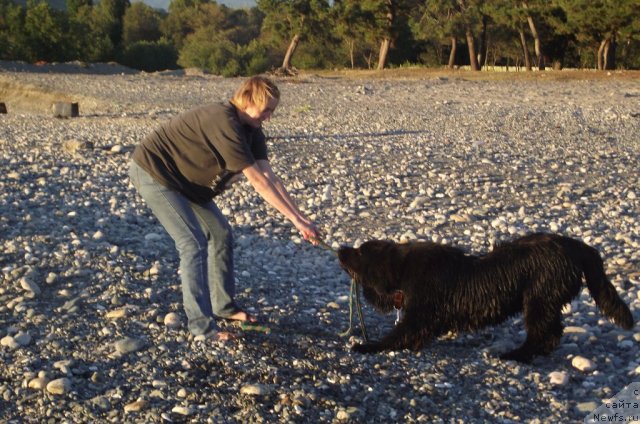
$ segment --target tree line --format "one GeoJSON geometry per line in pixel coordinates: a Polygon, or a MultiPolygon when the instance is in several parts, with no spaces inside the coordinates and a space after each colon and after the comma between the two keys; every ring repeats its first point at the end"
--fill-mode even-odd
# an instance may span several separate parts
{"type": "Polygon", "coordinates": [[[640,69],[640,0],[333,0],[258,0],[256,8],[232,9],[210,0],[172,0],[167,11],[154,9],[143,3],[124,0],[66,0],[64,8],[56,8],[42,0],[27,0],[25,5],[11,0],[0,0],[0,59],[34,62],[64,62],[68,61],[99,62],[115,61],[145,71],[195,67],[224,76],[250,75],[276,69],[286,73],[304,69],[356,68],[379,69],[412,65],[455,68],[463,66],[473,70],[502,66],[527,70],[548,68],[640,69]]]}

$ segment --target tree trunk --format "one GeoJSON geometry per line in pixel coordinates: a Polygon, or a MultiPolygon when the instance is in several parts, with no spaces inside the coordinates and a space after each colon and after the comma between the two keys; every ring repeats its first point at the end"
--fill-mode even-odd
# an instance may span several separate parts
{"type": "Polygon", "coordinates": [[[365,61],[367,64],[367,69],[371,70],[372,68],[372,52],[370,52],[366,55],[363,54],[363,57],[365,61]]]}
{"type": "Polygon", "coordinates": [[[471,70],[475,71],[479,71],[480,69],[477,58],[473,34],[470,27],[466,27],[466,37],[468,48],[469,53],[470,65],[471,70]]]}
{"type": "MultiPolygon", "coordinates": [[[[482,66],[485,69],[489,68],[488,67],[488,59],[490,51],[489,48],[490,47],[488,42],[487,42],[484,55],[484,62],[482,66]]],[[[495,63],[494,64],[494,70],[495,68],[495,63]]],[[[495,62],[495,59],[494,61],[495,62]]]]}
{"type": "Polygon", "coordinates": [[[377,67],[377,70],[383,70],[385,66],[388,53],[389,49],[390,43],[391,42],[389,38],[384,38],[381,44],[379,55],[379,59],[377,67]]]}
{"type": "Polygon", "coordinates": [[[616,67],[616,51],[617,47],[616,36],[614,32],[609,39],[609,42],[605,48],[604,54],[605,64],[605,70],[614,70],[616,67]]]}
{"type": "MultiPolygon", "coordinates": [[[[537,66],[539,70],[544,70],[545,68],[544,58],[542,50],[540,38],[538,33],[534,22],[531,16],[527,13],[527,21],[531,32],[534,39],[534,48],[537,58],[537,66]]],[[[528,10],[528,5],[526,1],[522,3],[523,8],[528,10]]]]}
{"type": "Polygon", "coordinates": [[[606,39],[602,40],[600,44],[599,48],[597,52],[597,70],[604,70],[606,65],[605,58],[605,50],[608,48],[609,40],[607,37],[606,39]]]}
{"type": "Polygon", "coordinates": [[[395,19],[395,6],[396,8],[395,0],[386,0],[384,1],[386,8],[386,23],[388,27],[388,35],[383,38],[381,45],[379,55],[379,59],[377,67],[378,70],[382,70],[385,67],[388,54],[391,43],[392,34],[392,30],[395,19]]]}
{"type": "Polygon", "coordinates": [[[300,39],[299,34],[295,34],[291,41],[287,51],[284,58],[282,65],[282,69],[286,71],[291,69],[291,59],[296,49],[300,39]]]}
{"type": "Polygon", "coordinates": [[[520,39],[523,50],[524,57],[525,67],[527,71],[532,71],[532,67],[530,59],[529,54],[528,48],[524,31],[522,27],[522,25],[520,25],[518,30],[520,37],[520,39]]]}
{"type": "Polygon", "coordinates": [[[480,45],[478,48],[478,53],[477,53],[479,68],[486,67],[487,63],[488,49],[489,49],[487,32],[487,23],[488,17],[483,14],[482,21],[482,30],[480,38],[480,45]]]}
{"type": "Polygon", "coordinates": [[[449,56],[448,67],[449,69],[453,69],[455,65],[455,61],[457,46],[457,41],[456,37],[451,37],[451,51],[449,56]]]}
{"type": "Polygon", "coordinates": [[[350,40],[349,43],[349,50],[350,54],[351,68],[354,69],[355,67],[355,60],[354,56],[355,46],[355,40],[350,40]]]}

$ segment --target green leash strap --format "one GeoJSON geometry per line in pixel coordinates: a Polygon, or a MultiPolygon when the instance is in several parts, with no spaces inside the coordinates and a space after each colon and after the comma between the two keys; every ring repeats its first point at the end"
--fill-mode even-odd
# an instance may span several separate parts
{"type": "Polygon", "coordinates": [[[368,341],[368,335],[367,333],[361,306],[360,298],[360,294],[357,288],[357,282],[356,284],[354,280],[352,280],[353,282],[355,294],[355,302],[359,318],[362,335],[365,342],[368,341]]]}
{"type": "Polygon", "coordinates": [[[340,335],[338,336],[345,337],[352,333],[353,311],[353,302],[352,302],[354,294],[353,295],[355,288],[356,290],[356,284],[354,280],[353,279],[350,286],[349,305],[349,327],[344,331],[338,334],[340,335]]]}
{"type": "Polygon", "coordinates": [[[337,251],[327,244],[327,243],[320,239],[315,237],[311,237],[310,236],[309,241],[317,243],[318,246],[324,249],[332,252],[333,254],[337,255],[337,251]]]}
{"type": "Polygon", "coordinates": [[[251,323],[243,322],[240,324],[240,328],[244,331],[253,331],[260,332],[265,334],[269,334],[271,333],[271,329],[269,327],[262,325],[255,324],[251,323]]]}
{"type": "Polygon", "coordinates": [[[364,341],[368,341],[368,335],[366,329],[360,301],[359,296],[360,298],[359,292],[357,288],[357,283],[352,278],[350,289],[349,312],[349,327],[343,332],[339,333],[339,336],[345,337],[352,333],[353,329],[353,313],[354,303],[358,313],[359,321],[362,334],[364,341]]]}

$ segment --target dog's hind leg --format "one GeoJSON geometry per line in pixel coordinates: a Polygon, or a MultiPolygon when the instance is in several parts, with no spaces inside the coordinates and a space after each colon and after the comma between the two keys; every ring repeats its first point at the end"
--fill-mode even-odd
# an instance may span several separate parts
{"type": "Polygon", "coordinates": [[[527,363],[531,361],[535,355],[548,355],[559,345],[563,332],[563,327],[561,317],[561,308],[550,305],[542,299],[528,299],[525,305],[524,319],[527,335],[525,342],[519,347],[514,350],[501,355],[501,359],[512,360],[527,363]]]}

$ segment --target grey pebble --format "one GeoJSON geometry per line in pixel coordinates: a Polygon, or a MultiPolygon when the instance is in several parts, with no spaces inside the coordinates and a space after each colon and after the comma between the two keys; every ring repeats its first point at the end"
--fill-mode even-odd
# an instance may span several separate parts
{"type": "Polygon", "coordinates": [[[126,354],[138,351],[144,348],[148,344],[144,340],[128,337],[123,339],[122,339],[115,342],[115,348],[118,353],[122,354],[126,354]]]}

